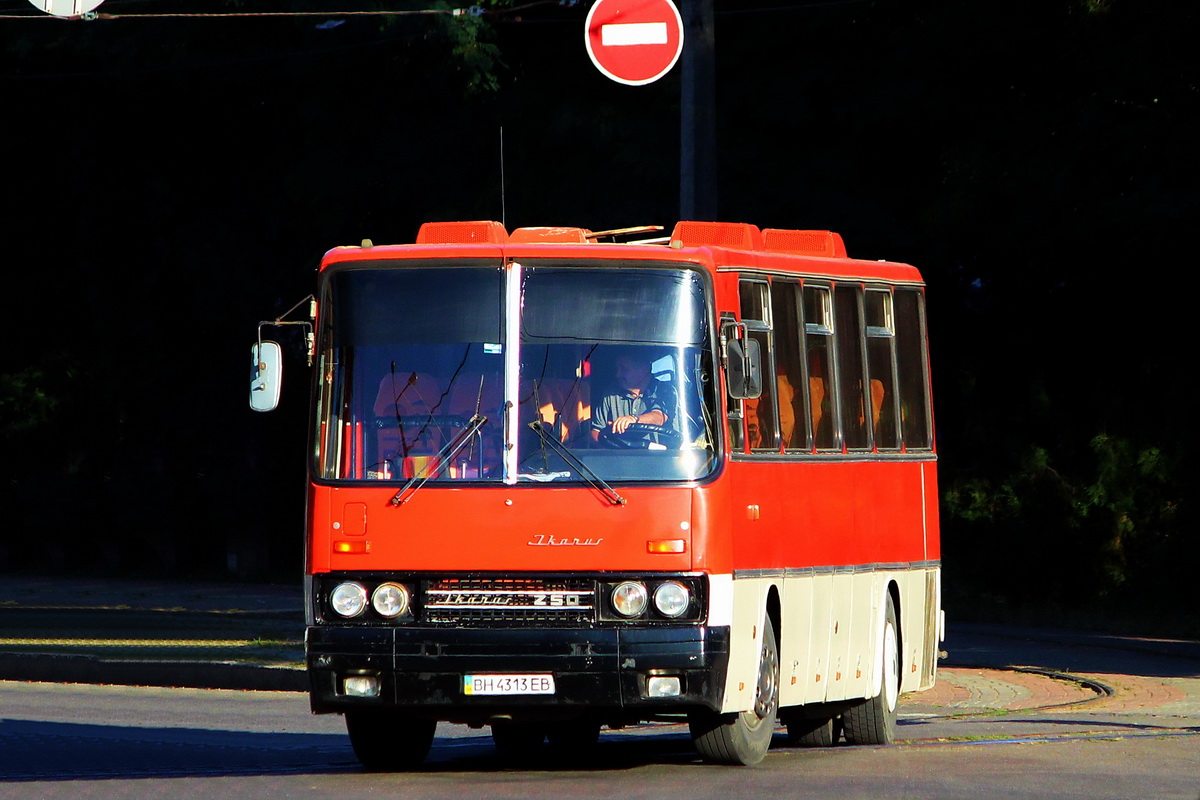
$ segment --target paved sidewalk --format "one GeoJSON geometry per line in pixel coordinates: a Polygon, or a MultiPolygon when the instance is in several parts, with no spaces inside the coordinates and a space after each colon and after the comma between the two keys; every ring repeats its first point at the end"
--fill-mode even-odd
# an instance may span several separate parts
{"type": "Polygon", "coordinates": [[[274,585],[0,575],[0,679],[14,680],[303,691],[308,688],[303,665],[303,595],[299,580],[291,586],[274,585]]]}
{"type": "Polygon", "coordinates": [[[185,611],[242,614],[303,616],[303,589],[299,578],[292,584],[270,584],[227,582],[178,581],[156,579],[124,579],[26,576],[17,574],[0,574],[0,610],[8,608],[51,608],[164,611],[185,611]]]}
{"type": "MultiPolygon", "coordinates": [[[[1051,629],[1036,629],[990,624],[950,625],[949,658],[941,674],[945,683],[971,683],[964,671],[978,667],[983,674],[1001,667],[1000,680],[1012,685],[1033,681],[1038,687],[1035,693],[1059,712],[1174,715],[1200,717],[1200,641],[1089,633],[1051,629]],[[1083,703],[1070,700],[1071,691],[1062,687],[1073,683],[1080,690],[1093,696],[1083,703]],[[1066,685],[1055,677],[1069,677],[1066,685]]],[[[1016,694],[991,695],[989,690],[974,685],[970,702],[990,709],[1020,710],[1022,701],[1016,694]]]]}
{"type": "Polygon", "coordinates": [[[1015,711],[1048,706],[1060,706],[1095,700],[1104,695],[1078,682],[1031,672],[978,668],[944,667],[939,669],[937,682],[932,690],[903,697],[905,710],[947,714],[976,713],[990,711],[1015,711]]]}

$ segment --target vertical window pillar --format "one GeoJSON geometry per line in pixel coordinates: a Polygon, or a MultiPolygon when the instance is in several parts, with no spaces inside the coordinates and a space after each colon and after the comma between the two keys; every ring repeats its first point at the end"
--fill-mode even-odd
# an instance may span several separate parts
{"type": "Polygon", "coordinates": [[[518,455],[517,446],[520,420],[518,412],[520,369],[520,340],[521,278],[522,266],[514,261],[506,264],[504,344],[504,442],[503,446],[504,482],[508,484],[516,484],[518,475],[518,455]]]}

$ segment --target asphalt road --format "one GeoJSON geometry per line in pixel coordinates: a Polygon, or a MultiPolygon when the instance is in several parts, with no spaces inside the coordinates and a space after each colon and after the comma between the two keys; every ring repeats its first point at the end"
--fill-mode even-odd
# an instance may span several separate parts
{"type": "Polygon", "coordinates": [[[22,681],[0,681],[0,798],[258,798],[327,797],[500,798],[513,797],[632,798],[687,797],[872,798],[1172,798],[1200,800],[1200,643],[951,623],[938,683],[932,691],[902,697],[899,745],[888,748],[789,749],[781,732],[764,763],[752,768],[716,767],[699,763],[683,726],[654,725],[604,734],[590,759],[582,762],[514,764],[498,758],[487,732],[443,725],[425,767],[410,774],[371,774],[358,767],[339,717],[310,715],[303,692],[141,687],[106,683],[136,683],[143,677],[195,680],[195,686],[243,683],[247,677],[303,686],[302,676],[287,666],[297,660],[298,594],[292,589],[156,586],[77,584],[66,594],[52,581],[9,581],[0,593],[0,666],[22,681]],[[24,681],[47,680],[48,668],[60,669],[59,683],[24,681]]]}
{"type": "Polygon", "coordinates": [[[960,666],[946,668],[935,691],[904,698],[899,744],[889,748],[844,746],[814,750],[788,748],[781,732],[765,762],[751,769],[703,765],[694,755],[684,726],[652,725],[621,732],[605,732],[591,759],[577,763],[508,764],[497,755],[486,731],[443,725],[425,767],[409,774],[373,774],[362,771],[353,757],[339,717],[310,715],[302,693],[0,682],[0,798],[286,798],[302,797],[495,798],[523,797],[626,798],[696,797],[879,798],[1172,798],[1200,800],[1200,701],[1187,691],[1200,684],[1200,663],[1189,658],[982,633],[972,646],[1042,654],[1042,660],[1088,656],[1091,668],[1108,658],[1126,670],[1145,658],[1148,676],[1099,671],[1109,684],[1138,686],[1109,692],[1040,674],[960,666]],[[1147,685],[1176,687],[1177,692],[1149,693],[1147,685]]]}

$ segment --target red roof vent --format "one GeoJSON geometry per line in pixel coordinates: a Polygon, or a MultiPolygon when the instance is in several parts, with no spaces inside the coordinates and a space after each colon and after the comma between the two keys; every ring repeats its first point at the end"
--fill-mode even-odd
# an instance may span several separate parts
{"type": "Polygon", "coordinates": [[[847,252],[841,236],[835,232],[818,230],[765,229],[761,232],[764,248],[769,251],[828,257],[847,258],[847,252]]]}
{"type": "Polygon", "coordinates": [[[592,233],[588,229],[570,227],[522,227],[514,230],[509,237],[509,243],[561,243],[584,244],[589,243],[588,234],[592,233]]]}
{"type": "Polygon", "coordinates": [[[421,225],[416,240],[416,244],[505,244],[509,237],[504,227],[499,221],[457,221],[455,222],[429,222],[421,225]]]}
{"type": "Polygon", "coordinates": [[[762,239],[759,229],[753,224],[691,221],[679,221],[672,232],[671,247],[688,247],[711,246],[743,250],[760,250],[762,246],[762,239]]]}

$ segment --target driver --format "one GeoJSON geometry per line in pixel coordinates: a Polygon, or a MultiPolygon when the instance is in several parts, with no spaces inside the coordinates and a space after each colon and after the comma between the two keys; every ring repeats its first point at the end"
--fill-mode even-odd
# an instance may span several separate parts
{"type": "Polygon", "coordinates": [[[593,414],[591,435],[593,442],[598,442],[603,431],[618,435],[625,434],[631,424],[666,426],[669,418],[668,410],[675,407],[674,391],[669,383],[657,380],[653,377],[650,364],[646,359],[624,354],[617,357],[615,372],[616,382],[621,391],[604,396],[593,414]]]}

